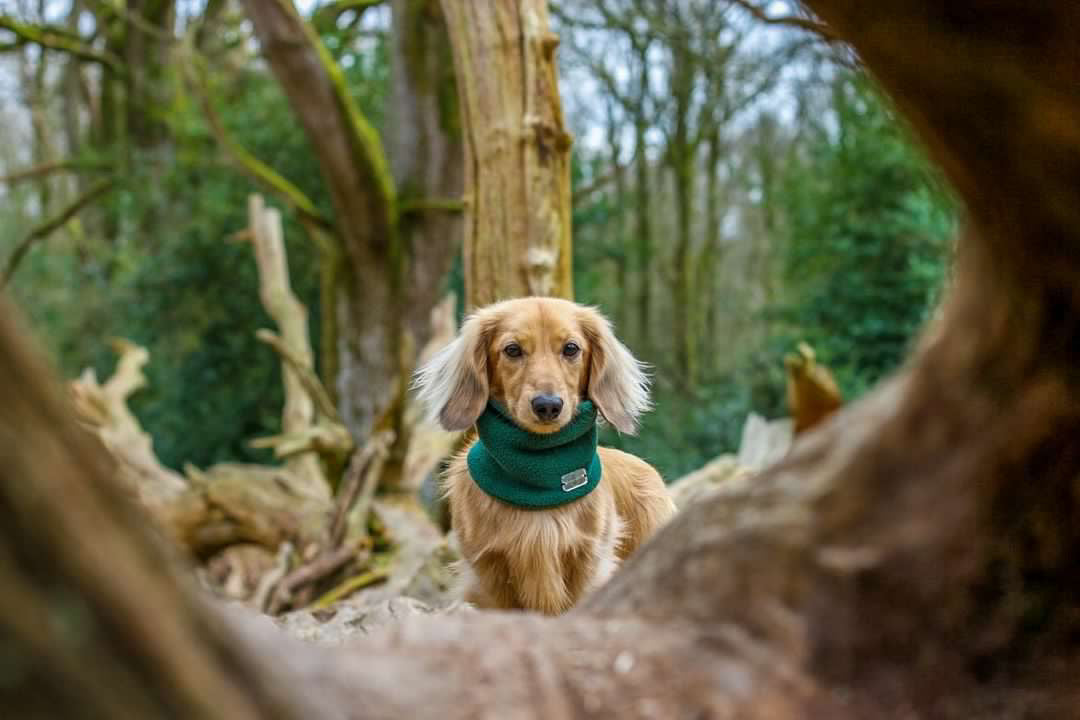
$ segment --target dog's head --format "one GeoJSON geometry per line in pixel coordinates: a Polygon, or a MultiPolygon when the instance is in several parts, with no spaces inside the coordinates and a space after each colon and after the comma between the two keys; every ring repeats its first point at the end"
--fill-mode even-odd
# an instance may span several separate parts
{"type": "Polygon", "coordinates": [[[621,432],[634,433],[639,415],[649,409],[648,382],[643,366],[614,335],[610,324],[598,311],[561,299],[533,297],[504,301],[479,310],[466,320],[457,339],[434,356],[415,376],[420,399],[447,430],[463,430],[473,425],[491,397],[507,408],[519,426],[538,433],[556,432],[574,417],[581,399],[590,398],[604,418],[621,432]]]}

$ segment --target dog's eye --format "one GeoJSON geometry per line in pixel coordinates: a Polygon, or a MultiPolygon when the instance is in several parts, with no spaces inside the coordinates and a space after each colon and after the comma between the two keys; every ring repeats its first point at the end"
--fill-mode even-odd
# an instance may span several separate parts
{"type": "Polygon", "coordinates": [[[504,352],[507,357],[514,358],[520,358],[523,354],[521,346],[516,343],[510,343],[504,348],[504,352]]]}
{"type": "Polygon", "coordinates": [[[562,353],[565,357],[569,358],[573,358],[577,356],[581,349],[576,343],[572,342],[567,342],[564,346],[562,353]]]}

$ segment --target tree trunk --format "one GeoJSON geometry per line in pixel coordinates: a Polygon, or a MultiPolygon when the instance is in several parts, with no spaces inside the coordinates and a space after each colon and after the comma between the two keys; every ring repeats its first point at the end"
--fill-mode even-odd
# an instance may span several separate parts
{"type": "Polygon", "coordinates": [[[694,349],[709,361],[716,356],[717,340],[717,330],[716,313],[720,303],[717,284],[717,267],[721,252],[720,244],[721,234],[721,203],[719,179],[722,146],[719,128],[715,126],[710,132],[706,165],[705,216],[703,246],[694,270],[697,280],[699,310],[694,320],[699,324],[695,332],[700,344],[694,349]]]}
{"type": "MultiPolygon", "coordinates": [[[[399,235],[406,261],[403,313],[404,332],[409,336],[402,349],[400,378],[407,379],[416,365],[417,355],[430,340],[432,332],[431,313],[444,292],[443,282],[462,243],[462,213],[453,207],[462,197],[464,156],[453,61],[446,26],[438,0],[394,0],[392,7],[392,125],[388,130],[388,146],[391,166],[399,195],[399,235]]],[[[398,438],[384,471],[384,489],[391,487],[415,497],[420,488],[410,485],[423,479],[402,473],[413,427],[402,419],[406,404],[405,399],[394,408],[400,414],[395,420],[398,438]]]]}
{"type": "Polygon", "coordinates": [[[636,106],[634,110],[635,156],[634,164],[636,201],[635,200],[636,252],[640,286],[637,298],[637,335],[643,356],[650,357],[652,323],[651,316],[652,281],[655,270],[652,265],[653,251],[652,224],[652,193],[647,143],[648,122],[645,104],[649,96],[647,45],[639,53],[639,82],[636,106]]]}
{"type": "Polygon", "coordinates": [[[545,0],[459,2],[443,0],[457,71],[465,136],[465,168],[466,202],[464,238],[467,307],[473,307],[524,295],[572,296],[570,148],[572,139],[566,130],[557,88],[554,54],[558,39],[550,30],[545,0]]]}
{"type": "Polygon", "coordinates": [[[692,140],[690,127],[695,75],[691,59],[682,49],[673,49],[672,80],[674,107],[673,126],[667,149],[668,161],[674,177],[674,189],[676,205],[676,232],[674,256],[675,266],[673,296],[676,365],[683,388],[693,387],[696,381],[697,361],[695,335],[698,304],[692,235],[696,170],[695,145],[692,140]]]}
{"type": "Polygon", "coordinates": [[[411,622],[338,648],[311,647],[247,622],[227,627],[191,597],[118,497],[100,450],[75,428],[40,366],[14,332],[10,308],[0,314],[0,554],[0,647],[4,647],[3,715],[12,717],[401,718],[739,717],[748,718],[1072,717],[1078,704],[1080,605],[1080,488],[1080,392],[1074,379],[1080,359],[1080,138],[1077,134],[1080,6],[1074,3],[809,0],[840,35],[849,38],[913,122],[967,203],[970,225],[940,328],[926,337],[904,374],[800,439],[784,463],[685,510],[580,607],[559,619],[488,612],[411,622]]]}
{"type": "MultiPolygon", "coordinates": [[[[168,137],[168,128],[160,112],[169,105],[163,98],[169,84],[166,74],[169,66],[170,44],[163,38],[172,36],[175,19],[174,0],[129,0],[127,7],[130,15],[125,27],[125,67],[127,71],[126,100],[126,128],[129,139],[134,149],[154,154],[161,149],[168,137]],[[139,18],[141,22],[137,22],[132,18],[139,18]]],[[[157,163],[164,158],[151,157],[157,163]]]]}
{"type": "Polygon", "coordinates": [[[399,233],[408,258],[407,281],[406,327],[417,350],[425,346],[431,334],[430,312],[443,295],[443,281],[462,242],[462,213],[454,207],[463,193],[464,152],[453,60],[445,22],[438,0],[394,0],[392,34],[392,127],[388,128],[388,155],[402,206],[399,233]]]}
{"type": "Polygon", "coordinates": [[[329,191],[345,255],[337,294],[337,322],[339,349],[338,399],[341,416],[356,437],[368,437],[377,421],[392,406],[401,384],[400,339],[404,256],[397,230],[396,191],[379,138],[355,107],[344,86],[340,72],[311,29],[288,0],[247,0],[245,4],[264,54],[310,140],[329,191]]]}
{"type": "Polygon", "coordinates": [[[611,200],[613,219],[612,223],[615,247],[616,279],[616,293],[612,305],[616,327],[627,329],[630,309],[630,298],[628,293],[629,255],[627,247],[627,206],[626,175],[622,155],[623,148],[620,135],[622,128],[609,110],[608,125],[608,136],[613,192],[611,200]]]}
{"type": "Polygon", "coordinates": [[[326,287],[337,286],[335,322],[338,346],[337,395],[342,417],[356,437],[367,437],[375,428],[394,429],[398,438],[385,475],[392,486],[409,438],[401,423],[405,390],[416,354],[430,335],[430,314],[440,295],[442,278],[449,269],[460,234],[461,219],[453,206],[461,196],[462,157],[452,67],[446,46],[444,22],[434,0],[395,0],[393,7],[393,88],[389,162],[377,134],[358,111],[343,84],[342,76],[316,35],[288,0],[248,0],[246,6],[264,53],[310,139],[332,200],[345,258],[339,266],[328,253],[326,287]]]}

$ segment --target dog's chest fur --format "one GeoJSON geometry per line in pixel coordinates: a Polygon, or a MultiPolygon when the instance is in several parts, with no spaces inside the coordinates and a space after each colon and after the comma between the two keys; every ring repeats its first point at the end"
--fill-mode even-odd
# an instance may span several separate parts
{"type": "Polygon", "coordinates": [[[470,477],[463,452],[452,461],[444,480],[455,530],[463,554],[462,571],[465,599],[481,607],[503,609],[525,609],[551,614],[567,611],[586,593],[606,581],[618,564],[617,551],[624,529],[616,508],[614,495],[604,480],[587,496],[563,506],[539,510],[520,508],[496,500],[479,488],[470,477]]]}

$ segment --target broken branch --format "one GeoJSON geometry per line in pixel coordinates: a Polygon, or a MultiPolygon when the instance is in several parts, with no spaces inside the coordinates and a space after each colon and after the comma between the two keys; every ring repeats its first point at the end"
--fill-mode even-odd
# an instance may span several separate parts
{"type": "Polygon", "coordinates": [[[0,289],[7,285],[23,258],[35,242],[45,239],[55,231],[63,226],[84,208],[91,203],[111,190],[116,182],[114,178],[108,178],[97,183],[67,206],[56,216],[45,221],[32,230],[16,247],[9,259],[0,282],[0,289]]]}
{"type": "Polygon", "coordinates": [[[319,212],[312,201],[295,185],[260,160],[240,144],[229,134],[214,107],[205,75],[202,58],[191,49],[183,66],[191,88],[213,134],[237,166],[277,195],[306,220],[321,229],[333,233],[334,229],[333,223],[319,212]]]}
{"type": "Polygon", "coordinates": [[[386,580],[391,576],[388,568],[378,568],[366,572],[360,575],[350,578],[337,587],[327,592],[312,604],[312,609],[323,609],[356,591],[386,580]]]}
{"type": "Polygon", "coordinates": [[[412,199],[402,199],[398,204],[398,211],[400,216],[436,211],[455,213],[464,212],[464,203],[462,199],[446,198],[414,198],[412,199]]]}
{"type": "Polygon", "coordinates": [[[43,163],[29,168],[22,169],[0,177],[0,184],[6,184],[13,185],[27,180],[31,180],[60,172],[77,172],[97,170],[109,170],[112,166],[102,163],[85,163],[67,160],[43,163]]]}
{"type": "Polygon", "coordinates": [[[256,338],[271,347],[296,374],[304,388],[311,396],[319,413],[325,418],[334,424],[343,425],[341,418],[326,388],[310,366],[302,361],[300,357],[289,348],[277,334],[265,329],[256,330],[256,338]]]}
{"type": "Polygon", "coordinates": [[[82,60],[99,64],[121,77],[127,74],[119,58],[111,54],[99,51],[84,43],[81,38],[61,29],[22,23],[8,16],[0,15],[0,29],[6,30],[14,34],[19,41],[35,44],[45,49],[63,52],[82,60]]]}
{"type": "Polygon", "coordinates": [[[760,22],[765,24],[791,27],[817,34],[829,42],[835,42],[840,40],[839,36],[827,25],[809,18],[797,16],[771,16],[762,8],[747,0],[730,0],[733,4],[743,9],[760,22]]]}
{"type": "Polygon", "coordinates": [[[291,603],[296,592],[303,587],[317,582],[337,571],[357,556],[363,545],[363,541],[357,541],[345,546],[327,551],[308,563],[299,567],[281,579],[271,597],[268,608],[270,614],[277,615],[287,605],[291,603]]]}
{"type": "Polygon", "coordinates": [[[394,431],[385,430],[374,434],[363,447],[354,454],[340,489],[330,529],[330,542],[332,547],[338,547],[343,541],[347,525],[347,519],[354,504],[356,505],[354,516],[359,519],[358,526],[363,533],[366,523],[366,519],[382,467],[384,461],[395,438],[394,431]]]}

